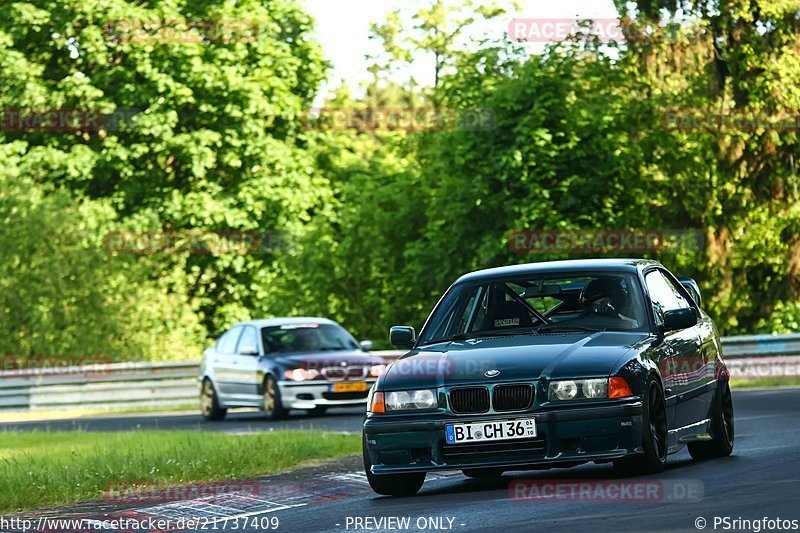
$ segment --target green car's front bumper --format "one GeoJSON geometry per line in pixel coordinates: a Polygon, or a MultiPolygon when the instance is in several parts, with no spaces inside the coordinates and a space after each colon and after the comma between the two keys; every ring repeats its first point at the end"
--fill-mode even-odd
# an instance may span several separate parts
{"type": "Polygon", "coordinates": [[[513,413],[455,416],[446,414],[410,415],[370,415],[364,423],[365,442],[374,474],[387,474],[468,468],[503,467],[510,470],[549,464],[574,464],[589,461],[606,461],[642,452],[642,404],[637,398],[621,403],[602,406],[564,408],[513,413]],[[537,438],[448,445],[445,441],[445,425],[454,423],[511,420],[519,418],[532,418],[536,420],[537,438]]]}

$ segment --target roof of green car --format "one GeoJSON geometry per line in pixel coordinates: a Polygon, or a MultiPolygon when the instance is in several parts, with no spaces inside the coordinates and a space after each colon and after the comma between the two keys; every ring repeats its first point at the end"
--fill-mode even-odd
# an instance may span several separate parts
{"type": "Polygon", "coordinates": [[[623,271],[634,272],[647,265],[660,265],[656,261],[638,258],[615,258],[613,259],[588,259],[553,261],[519,264],[492,268],[475,271],[461,276],[455,283],[494,278],[512,277],[529,274],[554,273],[560,272],[567,273],[582,272],[623,271]]]}

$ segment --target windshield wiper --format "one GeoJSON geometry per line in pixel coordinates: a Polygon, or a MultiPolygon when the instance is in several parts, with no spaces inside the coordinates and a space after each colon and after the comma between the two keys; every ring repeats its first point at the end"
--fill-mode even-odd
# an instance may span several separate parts
{"type": "Polygon", "coordinates": [[[573,331],[586,332],[593,332],[591,333],[607,331],[605,329],[601,329],[578,326],[562,325],[549,325],[540,327],[535,331],[538,333],[544,333],[567,332],[573,331]]]}
{"type": "Polygon", "coordinates": [[[477,338],[488,337],[506,336],[532,334],[536,333],[539,331],[529,328],[525,328],[517,331],[507,330],[491,330],[467,333],[461,333],[445,338],[441,338],[423,342],[421,345],[426,345],[447,342],[451,342],[477,338]]]}

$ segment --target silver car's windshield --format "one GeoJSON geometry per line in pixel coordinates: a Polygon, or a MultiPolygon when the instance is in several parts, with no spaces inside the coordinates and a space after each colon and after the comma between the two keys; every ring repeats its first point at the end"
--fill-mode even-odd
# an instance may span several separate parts
{"type": "Polygon", "coordinates": [[[302,323],[304,324],[287,324],[279,326],[262,327],[262,338],[265,349],[269,353],[310,352],[319,351],[352,350],[359,349],[359,345],[349,333],[339,326],[331,324],[302,323]]]}

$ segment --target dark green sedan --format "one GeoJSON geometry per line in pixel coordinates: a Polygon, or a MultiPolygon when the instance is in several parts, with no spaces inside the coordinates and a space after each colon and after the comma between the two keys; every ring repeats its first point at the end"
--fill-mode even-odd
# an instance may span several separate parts
{"type": "Polygon", "coordinates": [[[398,326],[391,328],[392,344],[411,350],[391,364],[371,389],[363,431],[365,472],[374,491],[386,495],[411,495],[420,490],[427,472],[456,469],[471,477],[497,477],[505,471],[574,466],[588,462],[609,463],[629,473],[655,473],[664,469],[667,456],[687,446],[694,459],[729,456],[734,442],[734,417],[727,372],[716,327],[700,306],[698,285],[686,277],[683,284],[662,265],[650,260],[616,259],[546,262],[482,270],[462,276],[443,295],[417,337],[412,327],[398,326]]]}

